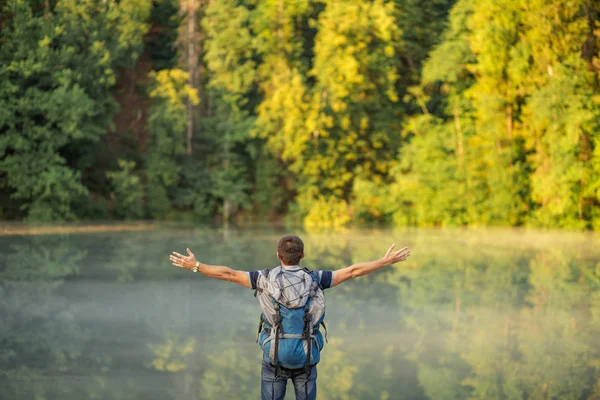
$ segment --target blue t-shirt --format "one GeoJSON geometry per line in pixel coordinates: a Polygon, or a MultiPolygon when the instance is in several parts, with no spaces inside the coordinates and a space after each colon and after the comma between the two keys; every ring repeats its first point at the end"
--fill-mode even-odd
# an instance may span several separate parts
{"type": "MultiPolygon", "coordinates": [[[[330,288],[333,282],[333,277],[334,271],[316,270],[318,282],[323,290],[330,288]]],[[[260,270],[258,271],[252,271],[248,272],[250,283],[252,289],[262,288],[263,284],[262,283],[263,279],[259,279],[259,277],[263,277],[266,270],[260,270]]],[[[285,270],[296,271],[303,269],[298,266],[287,266],[283,268],[287,269],[285,270]]]]}

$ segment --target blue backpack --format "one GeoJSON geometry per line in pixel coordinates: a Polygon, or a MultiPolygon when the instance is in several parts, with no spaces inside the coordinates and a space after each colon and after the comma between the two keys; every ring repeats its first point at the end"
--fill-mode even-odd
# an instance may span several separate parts
{"type": "Polygon", "coordinates": [[[311,366],[320,362],[320,353],[324,345],[323,336],[318,328],[322,326],[327,334],[324,322],[325,312],[325,301],[323,291],[320,286],[315,272],[304,269],[294,270],[278,267],[272,270],[265,270],[262,275],[266,280],[256,292],[262,311],[259,324],[257,341],[263,351],[263,359],[275,366],[277,376],[281,367],[292,369],[305,368],[308,376],[311,366]]]}

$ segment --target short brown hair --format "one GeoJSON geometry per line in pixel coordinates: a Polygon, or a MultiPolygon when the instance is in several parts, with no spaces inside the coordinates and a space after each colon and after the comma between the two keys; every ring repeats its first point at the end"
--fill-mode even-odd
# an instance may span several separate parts
{"type": "Polygon", "coordinates": [[[302,240],[296,235],[291,234],[287,234],[279,239],[277,250],[280,258],[283,263],[287,265],[298,265],[303,254],[304,249],[304,245],[302,240]]]}

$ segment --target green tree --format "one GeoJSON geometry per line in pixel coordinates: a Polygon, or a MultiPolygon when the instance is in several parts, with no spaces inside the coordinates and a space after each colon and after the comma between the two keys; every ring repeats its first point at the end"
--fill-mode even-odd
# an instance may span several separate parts
{"type": "Polygon", "coordinates": [[[408,143],[402,147],[392,171],[394,182],[388,187],[378,188],[367,182],[361,182],[366,188],[360,192],[375,194],[364,199],[362,203],[379,199],[372,212],[391,216],[397,225],[456,225],[481,223],[481,206],[488,192],[485,167],[481,159],[481,140],[476,136],[474,106],[472,101],[464,93],[476,82],[469,66],[477,60],[470,48],[469,37],[471,30],[468,26],[469,19],[473,13],[473,2],[469,0],[460,0],[453,7],[448,20],[448,26],[439,44],[433,48],[423,66],[421,84],[409,90],[421,106],[421,113],[411,117],[403,130],[408,143]]]}
{"type": "MultiPolygon", "coordinates": [[[[287,196],[280,187],[274,185],[284,174],[274,157],[264,149],[264,140],[252,137],[251,133],[255,127],[256,109],[262,98],[257,90],[262,81],[270,79],[266,63],[279,61],[271,52],[285,58],[282,52],[277,53],[277,46],[284,46],[288,37],[296,33],[289,26],[299,10],[307,10],[307,1],[290,5],[279,2],[262,2],[252,10],[246,2],[226,1],[211,3],[207,8],[203,23],[207,36],[204,56],[210,75],[208,92],[212,102],[204,127],[204,152],[206,156],[206,173],[211,184],[207,198],[217,202],[217,208],[226,220],[239,209],[250,209],[252,200],[255,213],[265,214],[281,208],[287,196]],[[277,36],[273,35],[273,30],[277,30],[277,36]]],[[[302,46],[302,42],[296,39],[296,44],[302,46]]]]}
{"type": "Polygon", "coordinates": [[[37,7],[38,2],[10,0],[3,8],[3,13],[10,18],[3,24],[0,53],[0,134],[0,172],[5,175],[11,198],[19,203],[27,218],[33,220],[52,220],[73,219],[77,217],[76,206],[85,201],[88,192],[82,181],[81,171],[86,167],[86,154],[110,126],[117,107],[110,94],[115,82],[115,67],[128,63],[137,56],[146,27],[145,20],[149,11],[150,1],[88,1],[60,0],[50,9],[37,7]]]}
{"type": "Polygon", "coordinates": [[[582,57],[582,49],[591,38],[590,30],[593,26],[589,18],[595,17],[592,10],[586,11],[587,3],[582,1],[565,2],[557,1],[541,1],[522,11],[524,29],[523,44],[531,61],[521,77],[522,85],[527,88],[529,96],[523,111],[523,127],[527,145],[531,150],[530,158],[534,169],[531,175],[531,195],[536,204],[531,219],[534,224],[549,227],[590,228],[594,210],[598,205],[597,184],[600,171],[594,163],[594,150],[596,146],[600,120],[600,107],[593,97],[598,88],[597,77],[590,68],[590,60],[582,57]]]}
{"type": "Polygon", "coordinates": [[[312,68],[308,69],[304,59],[292,56],[302,53],[302,48],[297,45],[298,36],[294,37],[285,25],[279,25],[276,49],[287,57],[266,58],[262,67],[269,75],[269,79],[261,88],[265,97],[258,109],[256,132],[265,138],[270,149],[289,165],[289,170],[298,176],[298,203],[303,214],[309,213],[315,200],[336,208],[343,207],[350,198],[354,179],[358,176],[379,180],[387,173],[391,159],[390,149],[395,141],[395,115],[394,103],[398,101],[394,88],[396,80],[395,57],[399,32],[392,3],[377,2],[327,2],[315,23],[316,32],[312,68]]]}
{"type": "Polygon", "coordinates": [[[143,205],[144,193],[140,177],[135,172],[136,163],[132,161],[119,160],[119,164],[120,170],[107,172],[107,176],[113,185],[117,211],[118,215],[125,218],[138,218],[143,216],[143,205]]]}
{"type": "Polygon", "coordinates": [[[153,85],[148,96],[153,100],[147,127],[152,134],[146,160],[147,188],[147,202],[150,214],[156,218],[164,218],[171,208],[173,193],[180,179],[181,163],[176,159],[185,153],[186,103],[188,99],[197,105],[199,101],[197,92],[189,86],[187,73],[179,69],[170,69],[152,73],[153,85]]]}

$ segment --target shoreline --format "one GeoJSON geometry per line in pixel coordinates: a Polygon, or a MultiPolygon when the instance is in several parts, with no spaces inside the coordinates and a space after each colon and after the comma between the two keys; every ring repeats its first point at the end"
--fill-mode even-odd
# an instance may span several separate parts
{"type": "Polygon", "coordinates": [[[31,235],[56,234],[86,233],[118,231],[133,231],[152,230],[156,228],[156,224],[138,224],[134,225],[124,224],[117,224],[113,225],[109,224],[102,224],[98,225],[66,226],[58,226],[54,225],[50,226],[20,226],[0,225],[0,236],[31,235]]]}

